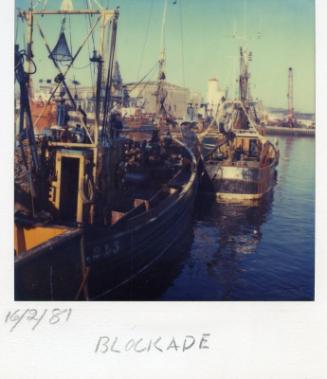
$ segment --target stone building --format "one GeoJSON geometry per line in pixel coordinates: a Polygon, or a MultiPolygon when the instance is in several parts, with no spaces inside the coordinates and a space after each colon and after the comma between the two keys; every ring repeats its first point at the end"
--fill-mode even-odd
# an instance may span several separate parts
{"type": "MultiPolygon", "coordinates": [[[[143,106],[145,113],[155,113],[157,110],[156,96],[155,94],[157,90],[157,81],[150,81],[136,85],[136,83],[131,83],[125,84],[129,94],[130,106],[143,106]]],[[[168,93],[165,103],[167,112],[177,118],[182,119],[185,117],[187,105],[190,100],[190,90],[186,88],[173,84],[166,82],[165,87],[168,93]]]]}
{"type": "MultiPolygon", "coordinates": [[[[146,113],[155,113],[157,110],[156,97],[157,81],[142,83],[136,86],[136,83],[129,83],[125,85],[122,84],[118,65],[115,65],[115,74],[113,78],[113,97],[114,103],[118,103],[122,105],[128,106],[124,100],[126,97],[130,107],[142,107],[146,113]]],[[[176,118],[183,119],[185,116],[188,103],[193,100],[191,98],[191,93],[189,89],[176,85],[167,82],[165,87],[168,93],[165,103],[167,112],[176,118]]],[[[76,104],[88,113],[93,113],[95,110],[95,89],[90,86],[84,86],[78,83],[69,83],[72,95],[75,99],[76,104]]],[[[41,80],[37,89],[34,94],[35,101],[42,102],[47,100],[55,85],[54,81],[48,80],[41,80]]]]}

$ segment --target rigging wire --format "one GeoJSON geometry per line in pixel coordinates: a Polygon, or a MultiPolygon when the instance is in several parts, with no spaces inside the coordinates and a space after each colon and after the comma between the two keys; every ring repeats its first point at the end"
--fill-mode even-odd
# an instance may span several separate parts
{"type": "MultiPolygon", "coordinates": [[[[181,47],[181,51],[182,69],[182,80],[184,88],[186,87],[185,76],[185,67],[184,48],[184,42],[183,23],[183,19],[182,4],[182,0],[180,0],[179,3],[179,11],[180,25],[180,29],[181,47]]],[[[184,90],[184,96],[183,94],[184,99],[184,103],[185,101],[186,94],[184,90]]]]}
{"type": "MultiPolygon", "coordinates": [[[[63,73],[63,77],[65,78],[70,70],[72,66],[72,65],[78,56],[89,38],[91,33],[92,33],[99,22],[101,17],[98,17],[96,21],[92,27],[90,32],[88,33],[87,34],[85,38],[73,57],[73,60],[63,73]]],[[[60,83],[56,83],[58,84],[53,88],[47,101],[44,105],[43,108],[35,122],[35,127],[42,116],[45,110],[45,107],[50,104],[50,103],[52,99],[59,87],[60,83]]],[[[40,34],[43,39],[45,38],[44,34],[41,29],[39,24],[37,21],[37,24],[40,34]]]]}
{"type": "Polygon", "coordinates": [[[82,66],[78,67],[77,68],[74,64],[74,69],[77,70],[82,70],[90,66],[91,66],[91,62],[88,63],[82,66]]]}
{"type": "Polygon", "coordinates": [[[148,21],[146,29],[146,35],[142,49],[141,57],[136,77],[139,78],[139,77],[143,63],[144,58],[144,54],[145,50],[148,40],[149,34],[149,30],[151,22],[153,9],[154,0],[151,0],[150,9],[149,14],[148,21]]]}
{"type": "Polygon", "coordinates": [[[43,6],[43,10],[45,10],[47,6],[48,0],[44,0],[43,6]]]}
{"type": "MultiPolygon", "coordinates": [[[[95,79],[96,75],[95,71],[96,69],[94,65],[92,70],[92,66],[90,63],[90,76],[91,80],[92,90],[93,95],[95,94],[96,88],[95,79]]],[[[91,20],[91,15],[87,15],[85,16],[86,24],[88,20],[90,28],[92,23],[91,20]]],[[[92,33],[91,35],[93,47],[93,53],[95,50],[95,45],[94,34],[92,33]]],[[[91,10],[91,7],[90,0],[85,0],[86,7],[91,10]]],[[[88,50],[88,54],[90,58],[91,56],[90,45],[90,41],[88,40],[87,46],[88,50]]]]}
{"type": "Polygon", "coordinates": [[[103,10],[103,7],[101,3],[98,2],[100,1],[95,0],[94,1],[97,5],[100,10],[103,10]]]}
{"type": "MultiPolygon", "coordinates": [[[[25,49],[27,48],[26,37],[26,33],[24,32],[22,32],[22,45],[25,49]]],[[[22,23],[22,31],[23,29],[23,24],[25,21],[23,17],[23,16],[21,17],[22,23]]]]}
{"type": "Polygon", "coordinates": [[[33,5],[33,8],[32,9],[34,10],[38,8],[42,1],[43,0],[37,0],[37,4],[33,5]]]}
{"type": "Polygon", "coordinates": [[[161,75],[161,72],[165,70],[166,60],[166,20],[167,16],[168,0],[164,0],[164,6],[162,19],[161,30],[160,52],[160,60],[159,58],[160,66],[160,71],[159,75],[161,75]]]}
{"type": "Polygon", "coordinates": [[[160,52],[159,65],[157,85],[157,89],[155,93],[156,99],[156,106],[159,107],[157,111],[157,115],[167,115],[164,105],[165,100],[167,96],[167,90],[163,87],[165,87],[165,83],[166,75],[165,77],[166,61],[166,21],[168,2],[169,1],[165,0],[164,5],[162,21],[161,30],[160,52]]]}
{"type": "Polygon", "coordinates": [[[161,57],[159,58],[165,60],[166,50],[166,19],[168,3],[167,0],[165,0],[164,4],[164,8],[162,21],[161,32],[161,39],[160,46],[161,52],[160,50],[161,57]]]}
{"type": "MultiPolygon", "coordinates": [[[[150,83],[150,81],[146,81],[148,82],[145,82],[143,86],[138,93],[136,97],[140,97],[140,96],[145,89],[150,83]]],[[[150,76],[153,77],[153,76],[154,75],[150,76]]],[[[153,72],[152,73],[153,75],[153,72]]]]}
{"type": "Polygon", "coordinates": [[[72,44],[72,39],[71,24],[71,17],[69,14],[68,18],[69,34],[70,47],[70,51],[71,55],[73,55],[72,44]]]}
{"type": "MultiPolygon", "coordinates": [[[[141,80],[140,80],[130,89],[127,91],[130,93],[142,83],[151,73],[153,74],[154,69],[157,68],[158,64],[158,62],[156,62],[151,69],[146,75],[145,74],[141,80]]],[[[141,94],[150,83],[150,81],[146,81],[141,88],[136,96],[136,97],[140,97],[141,94]]],[[[151,77],[152,79],[152,76],[151,77]]]]}
{"type": "MultiPolygon", "coordinates": [[[[15,36],[15,44],[17,44],[18,37],[19,25],[19,21],[20,17],[21,16],[17,15],[16,20],[15,36]]],[[[21,12],[20,11],[17,7],[17,13],[21,12]]]]}
{"type": "MultiPolygon", "coordinates": [[[[91,5],[90,4],[90,0],[85,0],[87,8],[90,10],[92,9],[91,5]]],[[[93,50],[95,50],[95,42],[93,33],[93,31],[91,35],[93,46],[93,50]]],[[[89,14],[88,17],[89,23],[90,28],[92,24],[91,19],[92,15],[89,14]]]]}
{"type": "Polygon", "coordinates": [[[182,77],[183,85],[185,88],[185,68],[184,49],[184,38],[183,23],[182,4],[182,0],[180,0],[179,3],[179,9],[180,25],[180,29],[181,47],[181,52],[182,70],[182,77]]]}
{"type": "MultiPolygon", "coordinates": [[[[107,72],[108,67],[109,68],[111,56],[110,53],[110,48],[112,44],[113,32],[113,28],[117,29],[117,25],[114,26],[114,23],[112,19],[108,23],[109,27],[107,29],[106,33],[104,33],[104,40],[103,47],[104,47],[102,52],[103,54],[102,58],[103,60],[103,66],[104,72],[107,72]],[[106,45],[109,48],[105,48],[106,45]]],[[[113,64],[112,71],[114,68],[114,61],[113,64]]],[[[115,54],[113,58],[115,61],[115,54]]]]}
{"type": "MultiPolygon", "coordinates": [[[[157,66],[158,64],[156,61],[155,63],[146,75],[145,75],[128,91],[130,92],[137,88],[154,70],[157,66]]],[[[149,83],[145,83],[144,90],[145,86],[149,83]]],[[[141,90],[140,92],[142,92],[141,90]]]]}
{"type": "MultiPolygon", "coordinates": [[[[71,19],[71,17],[69,14],[68,19],[69,34],[70,48],[70,52],[73,56],[72,36],[71,19]]],[[[78,99],[77,88],[75,72],[73,72],[73,81],[75,92],[75,101],[77,97],[78,99]]],[[[73,68],[76,69],[76,68],[73,63],[73,68]]]]}
{"type": "Polygon", "coordinates": [[[108,131],[107,127],[113,127],[109,123],[109,115],[111,108],[111,101],[112,101],[111,97],[112,77],[114,62],[116,46],[117,23],[115,19],[111,21],[111,27],[108,31],[108,39],[110,37],[110,45],[108,65],[108,70],[107,74],[106,87],[104,103],[103,119],[103,123],[101,137],[104,141],[107,136],[108,139],[108,131]],[[111,32],[110,31],[111,28],[111,32]]]}

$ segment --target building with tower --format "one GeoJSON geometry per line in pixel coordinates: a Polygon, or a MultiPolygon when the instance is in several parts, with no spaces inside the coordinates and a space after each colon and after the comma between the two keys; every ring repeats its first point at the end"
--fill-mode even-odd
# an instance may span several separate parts
{"type": "Polygon", "coordinates": [[[221,101],[226,95],[226,91],[221,88],[218,79],[214,77],[215,78],[210,78],[208,81],[208,91],[207,95],[208,111],[209,114],[213,114],[216,110],[218,105],[221,101]]]}

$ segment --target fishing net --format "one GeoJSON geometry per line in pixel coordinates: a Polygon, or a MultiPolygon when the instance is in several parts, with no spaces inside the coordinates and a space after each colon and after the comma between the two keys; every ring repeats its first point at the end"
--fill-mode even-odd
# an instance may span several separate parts
{"type": "Polygon", "coordinates": [[[71,62],[72,60],[72,56],[70,51],[68,45],[64,32],[62,31],[60,34],[59,38],[49,57],[59,63],[66,62],[71,62]]]}

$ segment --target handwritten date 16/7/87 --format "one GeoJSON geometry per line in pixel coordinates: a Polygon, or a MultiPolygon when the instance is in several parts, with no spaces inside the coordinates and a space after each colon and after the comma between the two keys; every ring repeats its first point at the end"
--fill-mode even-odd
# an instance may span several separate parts
{"type": "Polygon", "coordinates": [[[52,325],[61,324],[65,323],[69,321],[72,313],[72,308],[62,309],[58,308],[48,309],[39,310],[34,308],[29,308],[27,309],[17,309],[13,311],[10,311],[6,314],[4,322],[10,326],[9,332],[13,332],[19,325],[27,324],[30,326],[32,331],[33,331],[43,323],[44,324],[52,325]]]}

